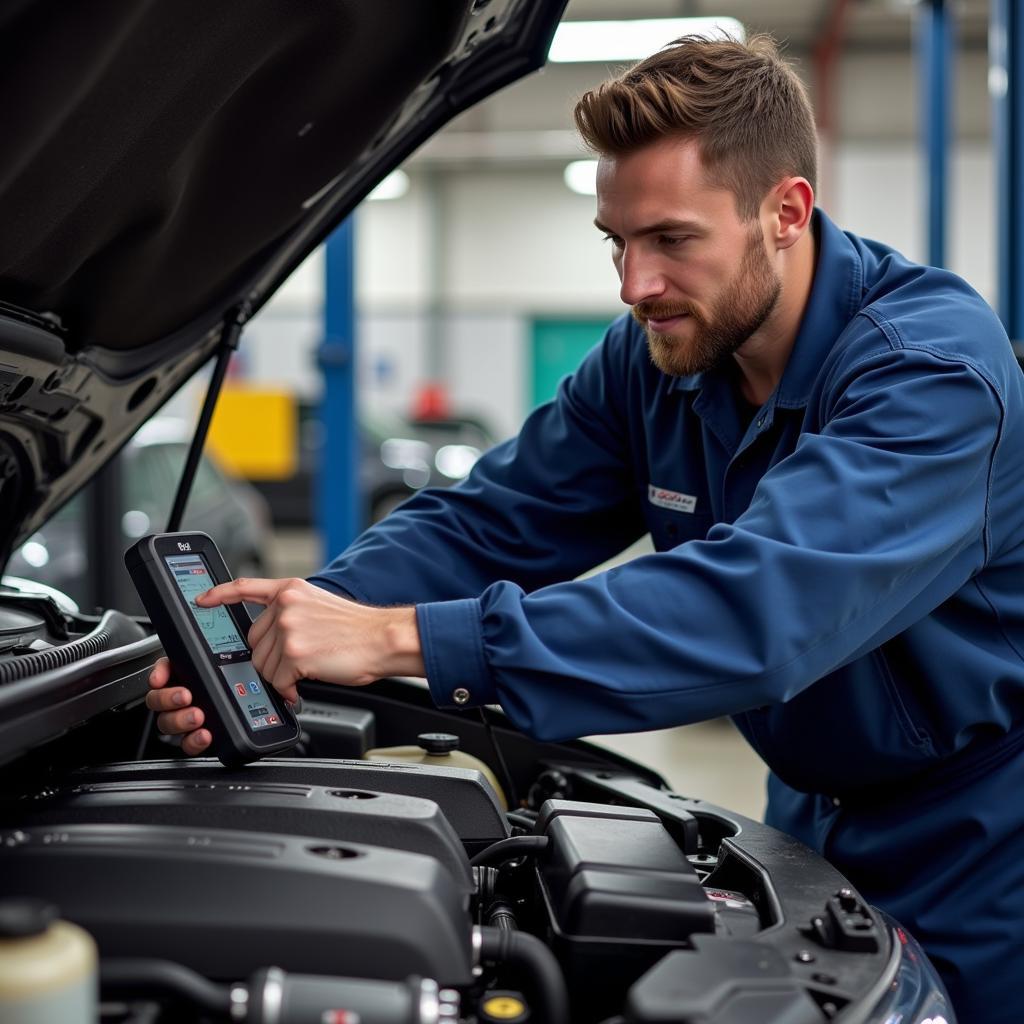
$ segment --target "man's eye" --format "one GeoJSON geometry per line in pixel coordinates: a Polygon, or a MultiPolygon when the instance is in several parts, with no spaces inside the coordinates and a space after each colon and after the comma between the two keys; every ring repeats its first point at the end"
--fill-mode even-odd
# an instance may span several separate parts
{"type": "Polygon", "coordinates": [[[622,248],[622,239],[618,236],[610,234],[604,234],[602,241],[610,241],[615,248],[622,248]]]}
{"type": "Polygon", "coordinates": [[[684,243],[688,241],[693,236],[676,236],[662,235],[659,240],[662,246],[669,248],[675,248],[679,247],[684,243]]]}

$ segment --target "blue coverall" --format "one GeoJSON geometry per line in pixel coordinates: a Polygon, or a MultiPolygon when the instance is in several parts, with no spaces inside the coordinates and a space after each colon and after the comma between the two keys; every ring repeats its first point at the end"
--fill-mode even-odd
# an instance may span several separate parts
{"type": "Polygon", "coordinates": [[[543,739],[661,728],[728,714],[770,767],[768,822],[822,852],[873,902],[910,927],[936,963],[965,1024],[1021,1024],[1024,1008],[1024,686],[1024,379],[996,315],[968,285],[951,273],[914,264],[890,249],[844,232],[816,210],[817,260],[812,293],[782,380],[762,408],[749,410],[728,367],[674,379],[651,365],[642,331],[627,315],[617,320],[552,402],[534,411],[517,437],[487,453],[459,488],[421,493],[362,537],[312,581],[370,604],[415,603],[429,685],[436,704],[452,707],[456,688],[469,690],[469,705],[498,703],[522,731],[543,739]],[[581,582],[572,579],[647,532],[656,552],[581,582]]]}

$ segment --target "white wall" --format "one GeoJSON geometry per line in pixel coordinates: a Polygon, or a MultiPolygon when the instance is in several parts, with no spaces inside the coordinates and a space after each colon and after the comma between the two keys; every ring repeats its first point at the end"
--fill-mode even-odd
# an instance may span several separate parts
{"type": "Polygon", "coordinates": [[[357,271],[357,296],[360,309],[412,310],[417,311],[429,304],[433,283],[431,195],[421,175],[411,179],[410,191],[400,199],[363,203],[356,220],[357,271]]]}
{"type": "MultiPolygon", "coordinates": [[[[837,200],[829,209],[844,228],[893,246],[915,261],[926,260],[926,194],[924,162],[919,149],[903,144],[856,144],[841,147],[836,155],[837,200]]],[[[988,147],[977,143],[962,143],[950,161],[950,205],[947,221],[947,265],[976,288],[992,304],[995,300],[995,216],[993,192],[994,170],[988,147]]]]}
{"type": "Polygon", "coordinates": [[[446,182],[451,219],[442,256],[448,264],[444,302],[454,309],[485,309],[498,305],[525,313],[617,312],[621,308],[617,297],[618,287],[607,247],[593,223],[595,199],[570,193],[561,179],[562,165],[516,173],[455,171],[446,182]]]}
{"type": "Polygon", "coordinates": [[[530,382],[529,343],[529,323],[519,313],[460,314],[448,318],[450,353],[450,391],[453,405],[465,414],[474,415],[490,425],[498,439],[508,437],[516,433],[527,411],[530,382]]]}

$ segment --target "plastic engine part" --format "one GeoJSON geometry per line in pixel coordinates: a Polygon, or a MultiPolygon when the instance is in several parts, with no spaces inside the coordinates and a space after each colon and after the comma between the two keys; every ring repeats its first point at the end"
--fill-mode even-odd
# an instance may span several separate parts
{"type": "Polygon", "coordinates": [[[605,1015],[629,985],[671,950],[688,946],[695,934],[715,931],[715,911],[687,857],[654,813],[646,809],[548,800],[542,807],[535,831],[549,837],[549,845],[536,870],[556,949],[564,967],[580,1013],[605,1015]]]}
{"type": "Polygon", "coordinates": [[[446,985],[466,985],[472,978],[470,925],[467,895],[436,859],[418,854],[328,840],[249,832],[124,825],[54,825],[45,828],[0,832],[0,898],[27,893],[58,904],[64,917],[81,925],[95,938],[103,957],[152,957],[180,963],[212,979],[236,979],[269,962],[290,971],[399,981],[416,974],[446,985]]]}

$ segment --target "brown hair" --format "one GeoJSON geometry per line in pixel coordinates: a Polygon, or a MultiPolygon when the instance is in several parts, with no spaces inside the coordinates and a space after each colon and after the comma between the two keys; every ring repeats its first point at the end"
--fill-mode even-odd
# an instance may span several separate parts
{"type": "Polygon", "coordinates": [[[577,127],[587,147],[605,157],[626,154],[666,137],[697,138],[704,165],[714,179],[735,194],[739,215],[747,221],[757,215],[763,197],[781,179],[792,174],[804,177],[816,188],[817,139],[812,110],[804,86],[791,66],[781,58],[773,38],[758,34],[745,43],[685,35],[617,77],[584,94],[573,111],[577,127]]]}

